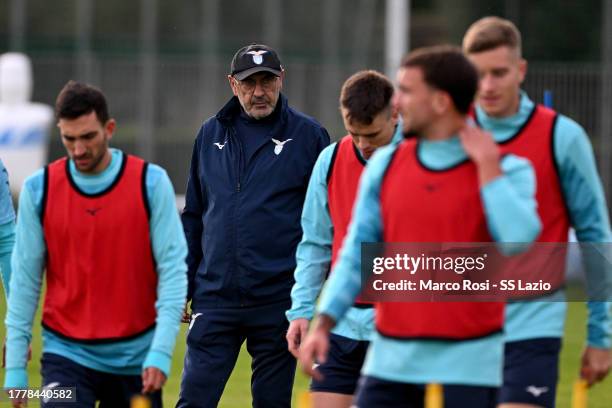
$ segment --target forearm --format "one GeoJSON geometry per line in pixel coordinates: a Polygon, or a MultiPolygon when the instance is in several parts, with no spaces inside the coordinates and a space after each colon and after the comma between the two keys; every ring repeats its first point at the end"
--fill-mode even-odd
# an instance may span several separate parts
{"type": "Polygon", "coordinates": [[[289,321],[301,318],[312,319],[314,312],[316,299],[319,295],[330,266],[332,254],[332,230],[331,223],[326,206],[314,208],[311,201],[308,205],[308,200],[313,198],[307,195],[307,202],[302,219],[303,237],[297,249],[296,256],[297,266],[294,274],[295,282],[291,292],[292,304],[291,308],[286,314],[289,321]]]}
{"type": "Polygon", "coordinates": [[[360,263],[350,253],[339,259],[338,267],[333,269],[331,276],[328,280],[323,289],[317,310],[319,314],[325,314],[331,317],[334,321],[339,321],[353,304],[361,289],[360,263]]]}
{"type": "Polygon", "coordinates": [[[16,231],[16,240],[11,260],[12,273],[9,285],[10,289],[6,319],[7,334],[6,359],[7,369],[17,368],[22,369],[26,367],[28,346],[31,339],[31,330],[40,295],[41,290],[46,249],[42,227],[34,201],[29,189],[24,187],[21,194],[19,207],[20,211],[20,216],[16,231]]]}
{"type": "Polygon", "coordinates": [[[612,348],[612,343],[611,339],[612,333],[612,302],[606,302],[590,301],[588,304],[588,324],[587,345],[598,348],[612,348]]]}
{"type": "Polygon", "coordinates": [[[329,264],[329,257],[326,262],[323,260],[311,260],[308,268],[304,268],[300,267],[301,261],[298,255],[298,266],[294,275],[296,281],[292,289],[291,294],[292,304],[291,309],[286,312],[287,319],[290,321],[300,318],[305,318],[309,320],[313,318],[315,307],[315,303],[325,280],[325,272],[329,264]]]}
{"type": "Polygon", "coordinates": [[[156,262],[158,277],[157,297],[156,306],[157,314],[155,331],[149,352],[145,360],[144,367],[153,366],[158,368],[168,375],[173,350],[180,323],[187,294],[186,260],[187,252],[187,246],[180,220],[174,206],[174,192],[167,176],[164,171],[158,185],[154,188],[151,203],[152,210],[151,225],[151,232],[153,252],[156,262]]]}
{"type": "Polygon", "coordinates": [[[503,174],[500,166],[499,157],[493,156],[481,161],[482,162],[477,163],[478,174],[479,180],[479,184],[481,188],[485,186],[499,177],[503,174]]]}
{"type": "Polygon", "coordinates": [[[326,314],[338,322],[353,304],[361,289],[361,243],[366,242],[379,242],[382,230],[377,186],[373,186],[369,183],[361,183],[365,185],[359,193],[360,197],[355,206],[354,216],[345,239],[336,264],[332,270],[330,277],[324,287],[318,307],[318,314],[326,314]]]}
{"type": "Polygon", "coordinates": [[[559,117],[556,130],[555,157],[560,168],[561,184],[572,224],[581,247],[584,269],[591,296],[588,305],[588,331],[587,340],[589,345],[599,348],[610,348],[612,344],[612,313],[610,304],[612,288],[612,269],[610,265],[610,243],[612,243],[612,234],[608,214],[608,207],[590,143],[585,131],[575,123],[564,117],[559,117]],[[596,290],[597,294],[593,296],[592,289],[596,290]]]}
{"type": "Polygon", "coordinates": [[[39,274],[24,274],[22,269],[14,268],[15,272],[10,279],[11,295],[8,301],[7,313],[5,322],[7,330],[6,336],[6,364],[7,374],[5,378],[5,387],[12,386],[27,386],[26,368],[28,351],[32,336],[32,327],[36,310],[38,305],[42,283],[42,268],[31,270],[37,270],[39,274]]]}
{"type": "Polygon", "coordinates": [[[174,273],[167,273],[168,276],[160,280],[158,287],[158,299],[156,305],[157,313],[156,326],[151,346],[144,363],[143,367],[153,366],[158,368],[168,376],[173,352],[177,335],[179,330],[181,317],[183,312],[186,289],[185,269],[180,270],[175,270],[174,273]]]}
{"type": "Polygon", "coordinates": [[[8,298],[9,292],[9,287],[11,272],[11,256],[15,241],[15,222],[11,221],[4,224],[0,225],[0,269],[3,287],[5,291],[6,298],[8,298]]]}
{"type": "Polygon", "coordinates": [[[325,314],[319,314],[317,317],[315,322],[313,326],[313,330],[317,331],[321,331],[327,334],[329,334],[334,327],[336,326],[337,322],[334,318],[329,315],[325,314]]]}
{"type": "Polygon", "coordinates": [[[333,227],[329,210],[327,176],[330,169],[332,155],[334,151],[334,146],[329,146],[319,156],[314,166],[308,186],[301,218],[301,223],[303,235],[296,252],[297,267],[294,273],[295,283],[291,291],[292,307],[286,314],[289,321],[301,318],[312,319],[314,312],[316,300],[320,293],[331,263],[332,253],[333,227]]]}
{"type": "Polygon", "coordinates": [[[535,174],[527,161],[513,157],[506,157],[502,164],[503,174],[481,188],[481,195],[489,229],[495,241],[503,243],[531,243],[536,239],[541,230],[541,224],[537,211],[537,205],[535,199],[535,174]]]}

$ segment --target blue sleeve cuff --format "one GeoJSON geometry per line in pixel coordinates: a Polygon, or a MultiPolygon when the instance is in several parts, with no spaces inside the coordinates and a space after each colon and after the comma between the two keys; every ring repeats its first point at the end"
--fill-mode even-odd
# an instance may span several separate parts
{"type": "Polygon", "coordinates": [[[154,367],[159,369],[165,374],[167,378],[169,377],[171,362],[171,356],[159,351],[150,350],[143,364],[143,369],[149,367],[154,367]]]}
{"type": "Polygon", "coordinates": [[[482,194],[487,195],[491,195],[493,199],[495,194],[508,188],[507,182],[503,174],[486,183],[483,187],[481,187],[482,194]]]}
{"type": "Polygon", "coordinates": [[[605,336],[593,335],[589,329],[589,333],[587,341],[588,346],[596,348],[605,349],[611,349],[612,347],[612,341],[610,341],[610,337],[609,336],[605,336]]]}
{"type": "Polygon", "coordinates": [[[26,388],[28,385],[28,377],[27,372],[25,368],[12,368],[10,369],[6,369],[5,372],[4,388],[26,388]]]}
{"type": "Polygon", "coordinates": [[[341,318],[346,312],[350,306],[346,306],[337,302],[326,301],[323,299],[319,308],[317,308],[317,314],[320,315],[324,314],[331,317],[337,324],[341,318]]]}
{"type": "Polygon", "coordinates": [[[289,309],[291,310],[286,311],[285,315],[286,315],[288,321],[291,322],[291,321],[303,318],[304,319],[311,320],[313,316],[313,312],[308,312],[304,310],[295,310],[289,309]]]}
{"type": "Polygon", "coordinates": [[[608,302],[598,302],[590,301],[588,305],[589,316],[588,317],[587,342],[588,346],[605,349],[612,348],[612,342],[611,338],[612,330],[612,303],[608,302]]]}
{"type": "Polygon", "coordinates": [[[321,315],[325,315],[329,317],[335,322],[336,326],[341,319],[340,315],[335,311],[331,309],[326,309],[328,310],[319,310],[318,315],[319,316],[321,315]]]}

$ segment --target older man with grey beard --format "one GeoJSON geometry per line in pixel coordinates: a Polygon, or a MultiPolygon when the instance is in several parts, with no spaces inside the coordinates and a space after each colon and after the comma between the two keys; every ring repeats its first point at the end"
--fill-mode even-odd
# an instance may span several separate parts
{"type": "Polygon", "coordinates": [[[285,73],[277,53],[269,46],[253,44],[239,49],[232,61],[228,81],[234,96],[218,113],[203,124],[196,138],[190,169],[185,208],[182,217],[189,248],[188,263],[189,290],[188,295],[192,312],[180,396],[177,407],[213,407],[217,405],[244,341],[253,360],[252,394],[254,407],[289,407],[295,370],[295,359],[288,351],[285,336],[288,326],[284,313],[291,305],[290,294],[295,266],[295,251],[301,237],[300,217],[310,174],[319,153],[330,143],[327,131],[313,119],[291,108],[281,91],[285,73]]]}

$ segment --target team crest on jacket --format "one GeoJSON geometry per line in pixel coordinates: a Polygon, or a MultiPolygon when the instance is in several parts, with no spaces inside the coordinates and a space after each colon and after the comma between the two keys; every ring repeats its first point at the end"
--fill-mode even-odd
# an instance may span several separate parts
{"type": "Polygon", "coordinates": [[[284,147],[284,145],[288,142],[293,140],[291,138],[281,142],[281,141],[278,140],[273,138],[271,139],[275,144],[274,153],[277,155],[279,155],[282,151],[284,147]]]}
{"type": "Polygon", "coordinates": [[[268,51],[264,50],[259,50],[261,51],[249,51],[247,54],[253,55],[253,62],[258,65],[262,64],[263,60],[263,54],[264,54],[268,51]]]}

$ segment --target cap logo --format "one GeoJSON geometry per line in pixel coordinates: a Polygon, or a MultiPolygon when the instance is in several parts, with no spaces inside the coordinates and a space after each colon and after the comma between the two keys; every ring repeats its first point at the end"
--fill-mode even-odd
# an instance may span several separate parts
{"type": "Polygon", "coordinates": [[[249,54],[253,56],[253,62],[258,65],[262,64],[263,60],[263,56],[261,56],[269,51],[266,50],[262,50],[258,51],[250,51],[246,53],[249,54]]]}

